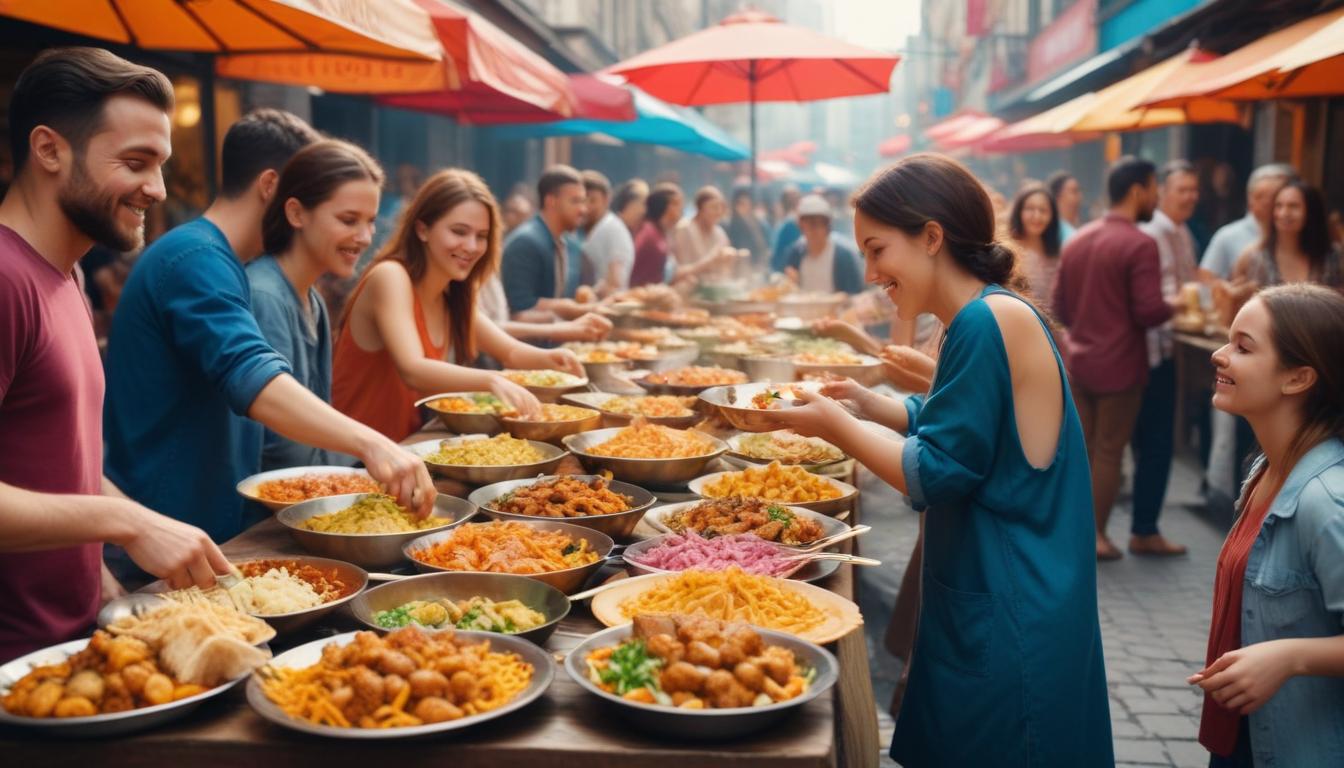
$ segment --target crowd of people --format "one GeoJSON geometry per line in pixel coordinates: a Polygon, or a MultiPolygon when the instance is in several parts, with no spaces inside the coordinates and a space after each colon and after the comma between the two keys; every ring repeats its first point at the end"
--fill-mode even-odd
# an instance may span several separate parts
{"type": "Polygon", "coordinates": [[[0,661],[84,634],[101,603],[147,577],[208,588],[229,565],[217,547],[259,518],[232,490],[238,479],[275,467],[360,463],[406,507],[426,514],[436,494],[422,462],[397,444],[422,427],[415,400],[438,391],[489,391],[527,415],[540,405],[498,367],[583,371],[576,356],[554,342],[604,339],[613,326],[596,308],[635,287],[664,283],[681,292],[771,272],[803,291],[883,298],[893,316],[885,339],[864,327],[864,312],[818,322],[814,330],[880,356],[891,381],[914,394],[898,399],[841,379],[772,416],[777,426],[828,439],[927,513],[895,614],[915,649],[891,753],[905,764],[974,765],[993,754],[1005,765],[1099,765],[1114,762],[1096,591],[1097,562],[1124,556],[1108,533],[1127,446],[1133,456],[1130,553],[1155,557],[1185,554],[1158,526],[1172,460],[1176,388],[1172,320],[1196,295],[1229,326],[1229,342],[1214,354],[1212,465],[1222,440],[1233,463],[1253,456],[1237,505],[1239,515],[1219,557],[1206,665],[1188,678],[1207,692],[1199,736],[1218,766],[1341,764],[1344,750],[1344,272],[1320,194],[1284,165],[1264,166],[1249,177],[1247,216],[1220,229],[1200,259],[1188,222],[1198,206],[1198,178],[1190,163],[1121,158],[1107,172],[1105,216],[1081,222],[1081,186],[1069,173],[1023,184],[1011,202],[996,196],[957,161],[916,154],[875,175],[845,203],[787,187],[779,220],[768,228],[749,189],[699,188],[687,203],[679,186],[554,166],[501,205],[479,175],[454,167],[418,179],[398,174],[396,206],[384,205],[385,172],[362,147],[320,134],[292,113],[258,109],[229,127],[222,141],[219,194],[201,216],[171,229],[142,250],[117,294],[103,361],[76,265],[94,245],[121,253],[143,247],[146,210],[165,201],[173,90],[164,75],[96,48],[45,51],[18,79],[8,111],[16,176],[0,204],[0,588],[0,661]],[[904,437],[878,438],[859,419],[882,423],[904,437]],[[331,310],[323,285],[350,285],[331,310]]]}

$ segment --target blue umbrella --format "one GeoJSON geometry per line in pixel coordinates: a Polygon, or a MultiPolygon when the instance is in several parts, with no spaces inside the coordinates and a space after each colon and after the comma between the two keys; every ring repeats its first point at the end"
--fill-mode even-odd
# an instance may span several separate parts
{"type": "Polygon", "coordinates": [[[497,135],[506,139],[522,139],[546,136],[567,136],[599,133],[627,142],[656,144],[725,161],[744,160],[750,156],[747,146],[707,120],[693,110],[674,106],[656,98],[637,88],[631,87],[637,119],[625,122],[588,119],[577,119],[546,123],[505,126],[497,128],[497,135]]]}

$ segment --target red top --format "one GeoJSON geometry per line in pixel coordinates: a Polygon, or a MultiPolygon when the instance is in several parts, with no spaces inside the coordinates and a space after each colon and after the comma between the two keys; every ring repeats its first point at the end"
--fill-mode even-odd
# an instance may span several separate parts
{"type": "Polygon", "coordinates": [[[1155,241],[1122,216],[1111,214],[1080,229],[1066,244],[1061,255],[1052,300],[1055,315],[1068,330],[1068,371],[1071,379],[1087,391],[1099,394],[1120,392],[1146,383],[1149,365],[1145,330],[1166,322],[1174,313],[1162,296],[1159,255],[1155,241]]]}
{"type": "Polygon", "coordinates": [[[662,229],[652,222],[646,220],[638,231],[634,239],[635,249],[635,256],[629,280],[629,287],[635,287],[648,284],[657,284],[665,282],[665,270],[669,252],[667,239],[662,229]]]}
{"type": "MultiPolygon", "coordinates": [[[[103,372],[89,312],[75,278],[56,269],[15,232],[0,225],[0,482],[38,492],[93,495],[101,493],[103,372]]],[[[93,542],[70,547],[24,553],[0,552],[0,663],[42,647],[84,636],[95,619],[101,595],[101,543],[93,542]]]]}
{"type": "MultiPolygon", "coordinates": [[[[422,419],[415,403],[422,396],[404,383],[386,347],[371,352],[360,348],[353,337],[349,320],[343,326],[333,352],[332,404],[335,408],[395,441],[402,440],[422,427],[422,419]]],[[[445,360],[447,343],[437,347],[432,341],[418,295],[412,289],[411,298],[418,336],[426,359],[445,360]]],[[[366,283],[360,282],[348,300],[353,308],[366,283]]]]}
{"type": "MultiPolygon", "coordinates": [[[[1248,504],[1227,538],[1217,560],[1213,607],[1206,657],[1206,666],[1213,663],[1224,654],[1241,647],[1241,611],[1245,573],[1250,553],[1260,531],[1272,499],[1258,499],[1254,505],[1248,504]]],[[[1214,754],[1229,756],[1235,751],[1240,721],[1239,713],[1222,707],[1209,694],[1205,694],[1199,733],[1199,742],[1214,754]]],[[[1246,499],[1253,498],[1254,488],[1260,483],[1258,478],[1253,484],[1246,499]]]]}

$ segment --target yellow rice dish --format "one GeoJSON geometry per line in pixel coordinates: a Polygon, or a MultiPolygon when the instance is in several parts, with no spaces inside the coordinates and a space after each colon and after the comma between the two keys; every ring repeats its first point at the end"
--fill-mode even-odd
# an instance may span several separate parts
{"type": "Polygon", "coordinates": [[[515,438],[507,434],[502,433],[493,437],[468,440],[455,443],[444,441],[439,450],[424,456],[428,463],[461,466],[510,466],[536,463],[546,459],[542,452],[526,440],[515,438]]]}
{"type": "Polygon", "coordinates": [[[337,534],[371,534],[400,533],[431,529],[446,525],[452,521],[441,517],[429,517],[418,521],[409,513],[397,505],[394,498],[381,494],[368,494],[348,508],[331,513],[315,516],[302,521],[298,527],[312,531],[337,534]]]}

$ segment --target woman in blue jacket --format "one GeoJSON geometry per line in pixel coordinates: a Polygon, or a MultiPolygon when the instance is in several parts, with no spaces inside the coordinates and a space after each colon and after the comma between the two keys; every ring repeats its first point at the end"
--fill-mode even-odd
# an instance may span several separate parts
{"type": "Polygon", "coordinates": [[[1344,296],[1320,286],[1297,283],[1264,290],[1242,307],[1231,326],[1229,343],[1212,355],[1216,373],[1214,407],[1247,418],[1263,451],[1252,470],[1238,502],[1238,517],[1218,559],[1206,667],[1188,679],[1206,691],[1199,741],[1212,753],[1210,767],[1344,766],[1344,440],[1344,296]]]}
{"type": "Polygon", "coordinates": [[[1114,765],[1098,615],[1089,469],[1080,424],[1048,325],[1027,301],[1001,286],[1015,283],[1016,254],[995,240],[994,212],[982,185],[961,165],[940,155],[915,155],[880,173],[856,194],[855,238],[866,259],[866,281],[883,287],[904,321],[932,312],[947,328],[930,392],[904,401],[862,397],[851,380],[833,386],[803,406],[778,412],[778,425],[832,441],[913,501],[924,514],[922,603],[909,680],[891,748],[892,757],[908,768],[970,766],[1076,768],[1114,765]],[[830,397],[855,400],[862,415],[909,436],[896,444],[874,436],[830,397]]]}

